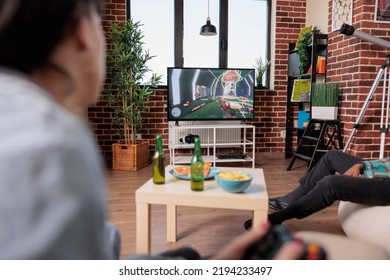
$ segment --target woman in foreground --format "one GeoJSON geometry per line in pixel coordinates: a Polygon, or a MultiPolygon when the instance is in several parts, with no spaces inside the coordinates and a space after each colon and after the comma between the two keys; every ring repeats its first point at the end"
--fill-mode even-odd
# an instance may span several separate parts
{"type": "MultiPolygon", "coordinates": [[[[106,218],[105,195],[106,184],[102,162],[89,127],[77,115],[84,111],[98,99],[105,76],[105,41],[101,24],[101,0],[0,0],[0,201],[0,259],[102,259],[119,258],[118,242],[108,242],[106,218]]],[[[255,229],[237,238],[228,246],[212,257],[218,259],[241,259],[247,248],[264,235],[270,225],[266,224],[261,228],[255,229]]],[[[283,247],[277,258],[298,258],[303,249],[299,242],[290,242],[283,247]]],[[[181,257],[176,254],[167,257],[181,257]]]]}

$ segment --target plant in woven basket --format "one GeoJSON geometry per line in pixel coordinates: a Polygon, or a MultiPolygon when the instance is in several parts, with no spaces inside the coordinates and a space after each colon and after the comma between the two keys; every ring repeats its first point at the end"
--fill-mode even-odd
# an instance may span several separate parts
{"type": "Polygon", "coordinates": [[[140,28],[141,23],[128,20],[125,23],[111,22],[108,34],[108,38],[112,45],[107,53],[108,71],[111,82],[106,86],[105,93],[109,103],[114,109],[115,121],[118,126],[120,136],[125,144],[136,144],[136,135],[142,128],[143,114],[149,101],[154,88],[160,83],[161,77],[153,73],[151,79],[148,83],[144,83],[143,79],[150,70],[146,63],[155,56],[149,55],[149,51],[144,50],[143,34],[140,28]]]}

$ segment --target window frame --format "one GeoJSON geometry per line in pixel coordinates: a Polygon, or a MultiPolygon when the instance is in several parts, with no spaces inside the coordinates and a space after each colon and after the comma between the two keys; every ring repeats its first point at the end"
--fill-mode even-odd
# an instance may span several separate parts
{"type": "MultiPolygon", "coordinates": [[[[183,35],[184,25],[183,14],[184,0],[174,0],[174,16],[175,14],[174,23],[174,67],[183,67],[184,63],[183,50],[183,35]]],[[[217,32],[219,37],[219,43],[218,68],[227,68],[228,62],[228,0],[219,0],[219,9],[220,13],[219,20],[219,24],[220,28],[217,32]]],[[[267,60],[270,61],[270,51],[271,45],[270,41],[271,27],[271,5],[272,0],[258,0],[267,2],[267,14],[268,22],[267,29],[266,56],[267,60]]],[[[126,0],[126,18],[131,19],[131,0],[126,0]]],[[[270,71],[267,71],[266,76],[266,87],[269,88],[270,80],[270,71]]],[[[162,86],[158,88],[166,88],[166,85],[162,86]]]]}

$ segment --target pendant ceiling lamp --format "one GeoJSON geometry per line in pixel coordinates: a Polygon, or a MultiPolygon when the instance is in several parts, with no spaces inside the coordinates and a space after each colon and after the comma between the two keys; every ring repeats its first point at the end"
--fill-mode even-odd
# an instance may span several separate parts
{"type": "Polygon", "coordinates": [[[208,15],[207,19],[206,24],[202,26],[200,31],[200,35],[207,36],[212,36],[217,34],[216,28],[213,24],[212,26],[209,15],[209,0],[208,1],[208,15]]]}

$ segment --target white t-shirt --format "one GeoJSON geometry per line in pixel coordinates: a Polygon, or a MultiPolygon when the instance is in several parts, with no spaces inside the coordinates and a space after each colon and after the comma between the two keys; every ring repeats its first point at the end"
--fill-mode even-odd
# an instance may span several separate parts
{"type": "Polygon", "coordinates": [[[58,105],[49,94],[36,84],[21,74],[0,69],[0,259],[103,259],[103,241],[105,214],[105,187],[104,168],[89,127],[84,123],[58,105]]]}

